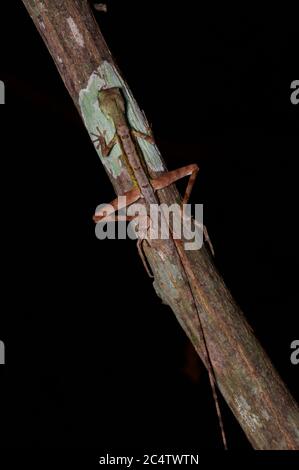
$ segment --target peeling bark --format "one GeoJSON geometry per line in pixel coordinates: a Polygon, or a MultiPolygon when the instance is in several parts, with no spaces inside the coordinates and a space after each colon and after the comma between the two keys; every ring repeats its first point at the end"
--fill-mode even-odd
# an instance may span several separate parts
{"type": "MultiPolygon", "coordinates": [[[[243,429],[252,445],[256,449],[299,449],[299,410],[252,331],[216,269],[207,251],[203,247],[200,251],[187,253],[199,286],[195,293],[196,300],[200,313],[218,385],[224,397],[243,429]]],[[[121,84],[128,102],[130,119],[136,129],[145,130],[147,126],[146,118],[139,108],[126,84],[120,74],[86,0],[22,0],[36,26],[55,62],[58,70],[89,132],[93,132],[96,125],[110,133],[109,125],[95,106],[96,90],[103,84],[110,86],[121,84]]],[[[168,304],[204,362],[205,358],[200,332],[198,316],[190,297],[190,290],[177,253],[171,254],[145,246],[146,255],[155,277],[154,288],[164,303],[168,304]]],[[[99,151],[98,153],[118,196],[130,188],[130,180],[127,167],[121,167],[116,149],[111,161],[103,160],[99,151]]],[[[158,149],[145,145],[144,155],[152,176],[158,175],[166,169],[158,149]]],[[[179,200],[179,196],[174,186],[159,192],[160,201],[171,204],[179,200]]]]}

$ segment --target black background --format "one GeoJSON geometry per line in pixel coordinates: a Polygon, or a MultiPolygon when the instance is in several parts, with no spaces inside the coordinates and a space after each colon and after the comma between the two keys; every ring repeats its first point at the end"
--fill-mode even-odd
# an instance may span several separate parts
{"type": "MultiPolygon", "coordinates": [[[[114,196],[111,186],[51,58],[21,2],[1,2],[0,77],[6,84],[6,106],[1,106],[2,272],[0,339],[6,343],[7,364],[1,368],[1,447],[38,448],[99,447],[108,451],[116,448],[200,450],[222,448],[207,376],[169,308],[160,303],[138,257],[133,241],[100,241],[95,238],[92,217],[95,207],[101,202],[109,202],[114,196]]],[[[118,64],[150,122],[169,169],[195,162],[201,166],[201,171],[190,202],[204,202],[206,223],[216,251],[216,263],[227,284],[293,395],[299,400],[298,369],[290,361],[290,343],[298,338],[297,265],[297,197],[298,119],[299,107],[290,103],[290,83],[298,78],[298,23],[295,12],[278,5],[264,11],[241,4],[236,8],[192,1],[176,2],[140,1],[108,1],[108,14],[96,14],[103,33],[118,64]]],[[[222,403],[230,449],[250,449],[244,434],[223,401],[222,403]]]]}

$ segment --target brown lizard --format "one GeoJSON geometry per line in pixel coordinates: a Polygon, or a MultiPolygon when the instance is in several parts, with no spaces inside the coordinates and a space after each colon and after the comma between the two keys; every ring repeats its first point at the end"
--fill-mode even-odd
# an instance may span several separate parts
{"type": "MultiPolygon", "coordinates": [[[[97,137],[94,141],[101,150],[103,156],[108,157],[115,144],[119,142],[122,152],[122,157],[131,177],[133,188],[125,194],[124,205],[119,204],[119,198],[114,199],[109,205],[103,207],[93,217],[95,222],[108,221],[116,211],[132,204],[139,200],[143,201],[148,209],[151,205],[159,205],[159,200],[156,191],[164,188],[186,176],[190,176],[182,202],[182,208],[188,202],[199,168],[196,164],[191,164],[175,170],[168,172],[157,178],[150,178],[137,141],[138,138],[142,138],[154,144],[153,136],[132,129],[127,120],[125,100],[119,88],[114,87],[99,91],[98,97],[99,105],[105,116],[113,122],[115,129],[115,135],[107,145],[105,138],[97,127],[98,134],[91,134],[97,137]]],[[[201,289],[195,277],[188,258],[185,252],[182,241],[173,237],[170,230],[170,239],[155,240],[155,246],[151,240],[146,239],[153,247],[157,247],[160,243],[167,243],[170,249],[175,249],[178,253],[185,276],[188,282],[195,309],[197,311],[203,342],[207,367],[224,446],[227,450],[227,445],[222,418],[215,386],[216,382],[214,370],[210,357],[201,320],[195,297],[194,290],[201,295],[201,289]]],[[[141,246],[142,241],[138,240],[137,244],[142,260],[146,266],[141,246]]]]}

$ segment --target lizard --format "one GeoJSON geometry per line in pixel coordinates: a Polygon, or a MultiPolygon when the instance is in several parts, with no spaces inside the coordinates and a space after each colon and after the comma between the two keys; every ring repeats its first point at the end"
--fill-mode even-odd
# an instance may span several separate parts
{"type": "MultiPolygon", "coordinates": [[[[133,188],[124,194],[123,205],[119,205],[119,198],[114,199],[109,205],[102,207],[93,217],[95,222],[107,221],[118,210],[134,203],[139,200],[143,200],[147,208],[152,204],[159,205],[157,191],[166,187],[187,175],[189,178],[182,202],[182,208],[188,202],[199,168],[197,164],[191,164],[172,171],[167,172],[156,178],[150,178],[137,139],[141,138],[153,144],[155,143],[152,133],[146,134],[131,128],[126,115],[126,102],[119,87],[103,88],[98,93],[98,103],[106,118],[111,120],[115,128],[115,135],[107,145],[105,137],[97,126],[98,135],[92,132],[92,136],[97,137],[93,141],[101,151],[104,158],[109,156],[114,145],[119,142],[122,152],[121,157],[128,170],[132,183],[133,188]]],[[[166,243],[177,251],[190,291],[198,318],[202,336],[208,373],[220,427],[224,448],[227,449],[227,442],[217,395],[215,374],[211,360],[194,291],[201,293],[201,289],[195,277],[188,258],[185,252],[182,241],[173,237],[170,229],[170,238],[166,240],[155,240],[156,243],[166,243]]],[[[142,259],[146,267],[145,261],[141,247],[142,243],[139,238],[137,245],[142,259]]]]}

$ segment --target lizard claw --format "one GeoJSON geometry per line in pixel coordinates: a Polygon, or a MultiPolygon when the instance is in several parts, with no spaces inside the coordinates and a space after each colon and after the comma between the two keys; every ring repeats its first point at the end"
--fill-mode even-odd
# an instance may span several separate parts
{"type": "Polygon", "coordinates": [[[105,147],[106,143],[105,137],[106,133],[106,130],[103,131],[103,134],[100,130],[98,126],[96,128],[97,134],[95,133],[91,133],[92,137],[93,136],[97,138],[93,140],[93,142],[96,146],[96,147],[98,151],[101,147],[102,149],[105,147]]]}

